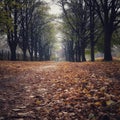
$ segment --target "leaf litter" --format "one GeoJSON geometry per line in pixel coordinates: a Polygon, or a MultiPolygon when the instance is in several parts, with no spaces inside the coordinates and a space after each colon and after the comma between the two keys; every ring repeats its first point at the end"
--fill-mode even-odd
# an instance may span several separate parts
{"type": "Polygon", "coordinates": [[[7,120],[5,119],[12,120],[120,120],[120,62],[94,62],[96,63],[88,62],[79,63],[65,62],[14,62],[0,61],[0,116],[0,120],[7,120]]]}

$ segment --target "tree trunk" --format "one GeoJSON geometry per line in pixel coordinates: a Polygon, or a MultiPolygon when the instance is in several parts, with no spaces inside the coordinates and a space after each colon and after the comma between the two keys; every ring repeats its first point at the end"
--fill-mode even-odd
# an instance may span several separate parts
{"type": "Polygon", "coordinates": [[[94,48],[94,42],[92,38],[91,41],[91,61],[94,62],[95,61],[94,48]]]}
{"type": "Polygon", "coordinates": [[[8,41],[11,53],[11,59],[12,61],[16,61],[16,49],[18,41],[17,34],[17,18],[18,20],[17,15],[17,9],[15,5],[14,12],[14,32],[13,32],[8,29],[8,33],[7,38],[8,36],[8,41]]]}
{"type": "Polygon", "coordinates": [[[9,59],[10,54],[8,50],[7,58],[9,61],[9,59]]]}
{"type": "Polygon", "coordinates": [[[105,30],[104,37],[104,61],[112,61],[111,47],[112,31],[111,33],[110,29],[111,30],[108,26],[105,30]]]}
{"type": "Polygon", "coordinates": [[[17,42],[12,40],[15,39],[13,37],[13,33],[10,33],[10,30],[7,35],[7,41],[8,41],[11,54],[11,59],[12,61],[16,61],[16,52],[17,42]]]}
{"type": "Polygon", "coordinates": [[[82,54],[81,49],[79,46],[78,53],[78,61],[76,62],[81,62],[81,52],[82,54]]]}
{"type": "Polygon", "coordinates": [[[76,41],[76,62],[81,62],[81,44],[79,40],[77,43],[76,41]]]}
{"type": "Polygon", "coordinates": [[[86,61],[85,54],[85,48],[82,48],[82,52],[81,50],[82,56],[82,62],[86,61]]]}
{"type": "Polygon", "coordinates": [[[35,52],[34,50],[35,54],[35,61],[37,61],[37,40],[35,43],[35,52]]]}
{"type": "Polygon", "coordinates": [[[39,61],[42,61],[42,54],[41,56],[42,51],[41,42],[41,37],[38,43],[38,49],[39,57],[39,61]]]}
{"type": "Polygon", "coordinates": [[[30,60],[33,61],[33,53],[31,53],[30,56],[30,60]]]}
{"type": "Polygon", "coordinates": [[[95,8],[94,2],[92,2],[91,0],[89,1],[92,6],[93,4],[93,8],[91,5],[90,8],[90,36],[91,50],[91,60],[92,62],[95,61],[94,52],[94,44],[95,46],[94,41],[94,31],[95,25],[94,20],[94,16],[95,12],[94,14],[95,9],[94,6],[95,8]]]}
{"type": "Polygon", "coordinates": [[[71,61],[74,62],[74,50],[72,50],[71,53],[71,61]]]}
{"type": "Polygon", "coordinates": [[[10,46],[11,54],[11,59],[12,61],[16,61],[16,48],[13,44],[13,46],[10,46]]]}
{"type": "Polygon", "coordinates": [[[26,61],[26,57],[27,59],[26,54],[26,50],[27,49],[23,50],[23,60],[26,61]]]}

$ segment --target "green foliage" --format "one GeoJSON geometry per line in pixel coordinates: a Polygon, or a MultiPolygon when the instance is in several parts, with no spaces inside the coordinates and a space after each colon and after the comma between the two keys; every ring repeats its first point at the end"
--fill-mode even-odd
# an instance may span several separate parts
{"type": "Polygon", "coordinates": [[[98,41],[96,45],[96,47],[98,51],[103,53],[104,51],[104,38],[102,36],[98,41]]]}
{"type": "Polygon", "coordinates": [[[9,31],[14,31],[14,27],[13,20],[15,18],[11,17],[13,16],[14,9],[16,9],[14,8],[19,9],[21,5],[20,4],[19,2],[16,2],[12,0],[4,0],[6,1],[1,1],[0,4],[0,31],[4,32],[5,33],[9,32],[8,31],[9,28],[9,31]]]}
{"type": "Polygon", "coordinates": [[[115,31],[112,37],[112,44],[115,45],[120,45],[120,30],[119,29],[115,31]]]}

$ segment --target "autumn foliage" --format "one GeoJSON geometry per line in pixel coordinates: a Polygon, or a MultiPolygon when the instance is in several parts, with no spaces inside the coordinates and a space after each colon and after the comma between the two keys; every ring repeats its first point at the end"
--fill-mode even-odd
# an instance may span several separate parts
{"type": "Polygon", "coordinates": [[[61,62],[5,62],[1,61],[0,64],[0,120],[14,120],[18,119],[23,120],[120,120],[120,62],[94,62],[96,63],[88,62],[83,63],[61,62]]]}

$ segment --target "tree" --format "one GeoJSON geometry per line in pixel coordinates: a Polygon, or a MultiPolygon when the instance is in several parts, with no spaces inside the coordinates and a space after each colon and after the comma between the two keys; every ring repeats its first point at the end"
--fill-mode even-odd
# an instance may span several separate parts
{"type": "Polygon", "coordinates": [[[13,29],[12,30],[10,25],[9,27],[7,23],[5,23],[5,24],[7,31],[7,40],[10,48],[11,54],[11,60],[16,60],[16,50],[18,43],[18,30],[17,32],[18,28],[18,16],[19,4],[17,0],[11,1],[7,1],[5,0],[4,3],[5,7],[4,5],[4,8],[7,14],[8,19],[11,19],[13,22],[13,27],[12,25],[13,29]]]}
{"type": "Polygon", "coordinates": [[[26,60],[27,56],[26,53],[28,49],[30,44],[29,43],[30,40],[32,43],[31,50],[30,54],[31,58],[32,61],[33,57],[32,59],[33,53],[33,48],[34,44],[33,43],[34,43],[33,38],[33,23],[34,25],[33,21],[33,17],[35,13],[36,10],[40,7],[41,3],[40,1],[32,0],[25,0],[21,1],[21,6],[22,6],[20,10],[20,22],[21,20],[20,25],[20,36],[19,45],[21,48],[23,52],[23,60],[26,60]]]}
{"type": "MultiPolygon", "coordinates": [[[[52,16],[49,15],[48,12],[49,7],[48,7],[46,3],[42,3],[39,7],[36,8],[33,14],[32,18],[30,22],[30,31],[29,33],[30,37],[28,41],[28,49],[32,60],[33,54],[33,52],[35,56],[35,60],[39,60],[38,59],[41,61],[42,60],[46,60],[48,57],[46,57],[45,57],[48,52],[49,54],[49,42],[50,44],[52,40],[51,37],[54,34],[51,31],[53,31],[53,29],[51,30],[51,24],[50,24],[53,19],[52,16]]],[[[49,55],[49,57],[49,59],[50,57],[49,55]]]]}
{"type": "Polygon", "coordinates": [[[120,23],[120,1],[118,0],[98,0],[100,1],[96,0],[91,0],[94,2],[95,8],[96,11],[101,21],[103,27],[104,35],[104,60],[107,61],[111,61],[112,59],[111,50],[111,46],[112,36],[115,30],[119,27],[120,23]]]}
{"type": "Polygon", "coordinates": [[[75,43],[76,37],[75,39],[76,35],[75,37],[75,32],[71,30],[69,24],[66,24],[65,21],[62,25],[61,30],[62,31],[64,36],[62,37],[65,39],[62,40],[64,52],[65,54],[66,61],[69,61],[74,62],[75,60],[75,43]]]}
{"type": "Polygon", "coordinates": [[[90,12],[90,36],[91,50],[91,61],[95,61],[94,52],[94,44],[95,46],[94,39],[95,25],[95,19],[94,21],[95,17],[95,7],[94,9],[95,5],[94,7],[94,2],[90,0],[89,0],[89,4],[90,4],[89,8],[90,12]]]}
{"type": "Polygon", "coordinates": [[[88,7],[87,6],[84,1],[85,0],[73,0],[75,1],[71,0],[69,1],[61,0],[61,2],[60,2],[62,6],[64,14],[65,15],[67,24],[70,24],[68,25],[72,28],[70,28],[72,32],[74,31],[76,35],[75,47],[76,61],[86,61],[85,54],[85,48],[87,47],[88,41],[88,33],[89,33],[87,28],[89,25],[88,7]]]}
{"type": "Polygon", "coordinates": [[[16,60],[16,50],[17,46],[21,48],[23,53],[23,60],[27,60],[27,52],[28,50],[32,61],[34,56],[36,61],[38,58],[38,52],[40,57],[41,56],[42,59],[39,60],[50,59],[50,50],[52,46],[51,43],[53,36],[51,38],[51,35],[53,35],[51,27],[47,24],[50,23],[53,19],[52,17],[52,20],[48,13],[48,9],[49,9],[48,5],[44,2],[40,0],[2,0],[0,3],[0,27],[0,32],[4,31],[6,35],[7,33],[7,38],[8,44],[10,48],[11,52],[11,60],[16,60]],[[43,36],[45,36],[45,39],[43,39],[43,36]],[[46,33],[43,35],[44,31],[46,33]]]}

